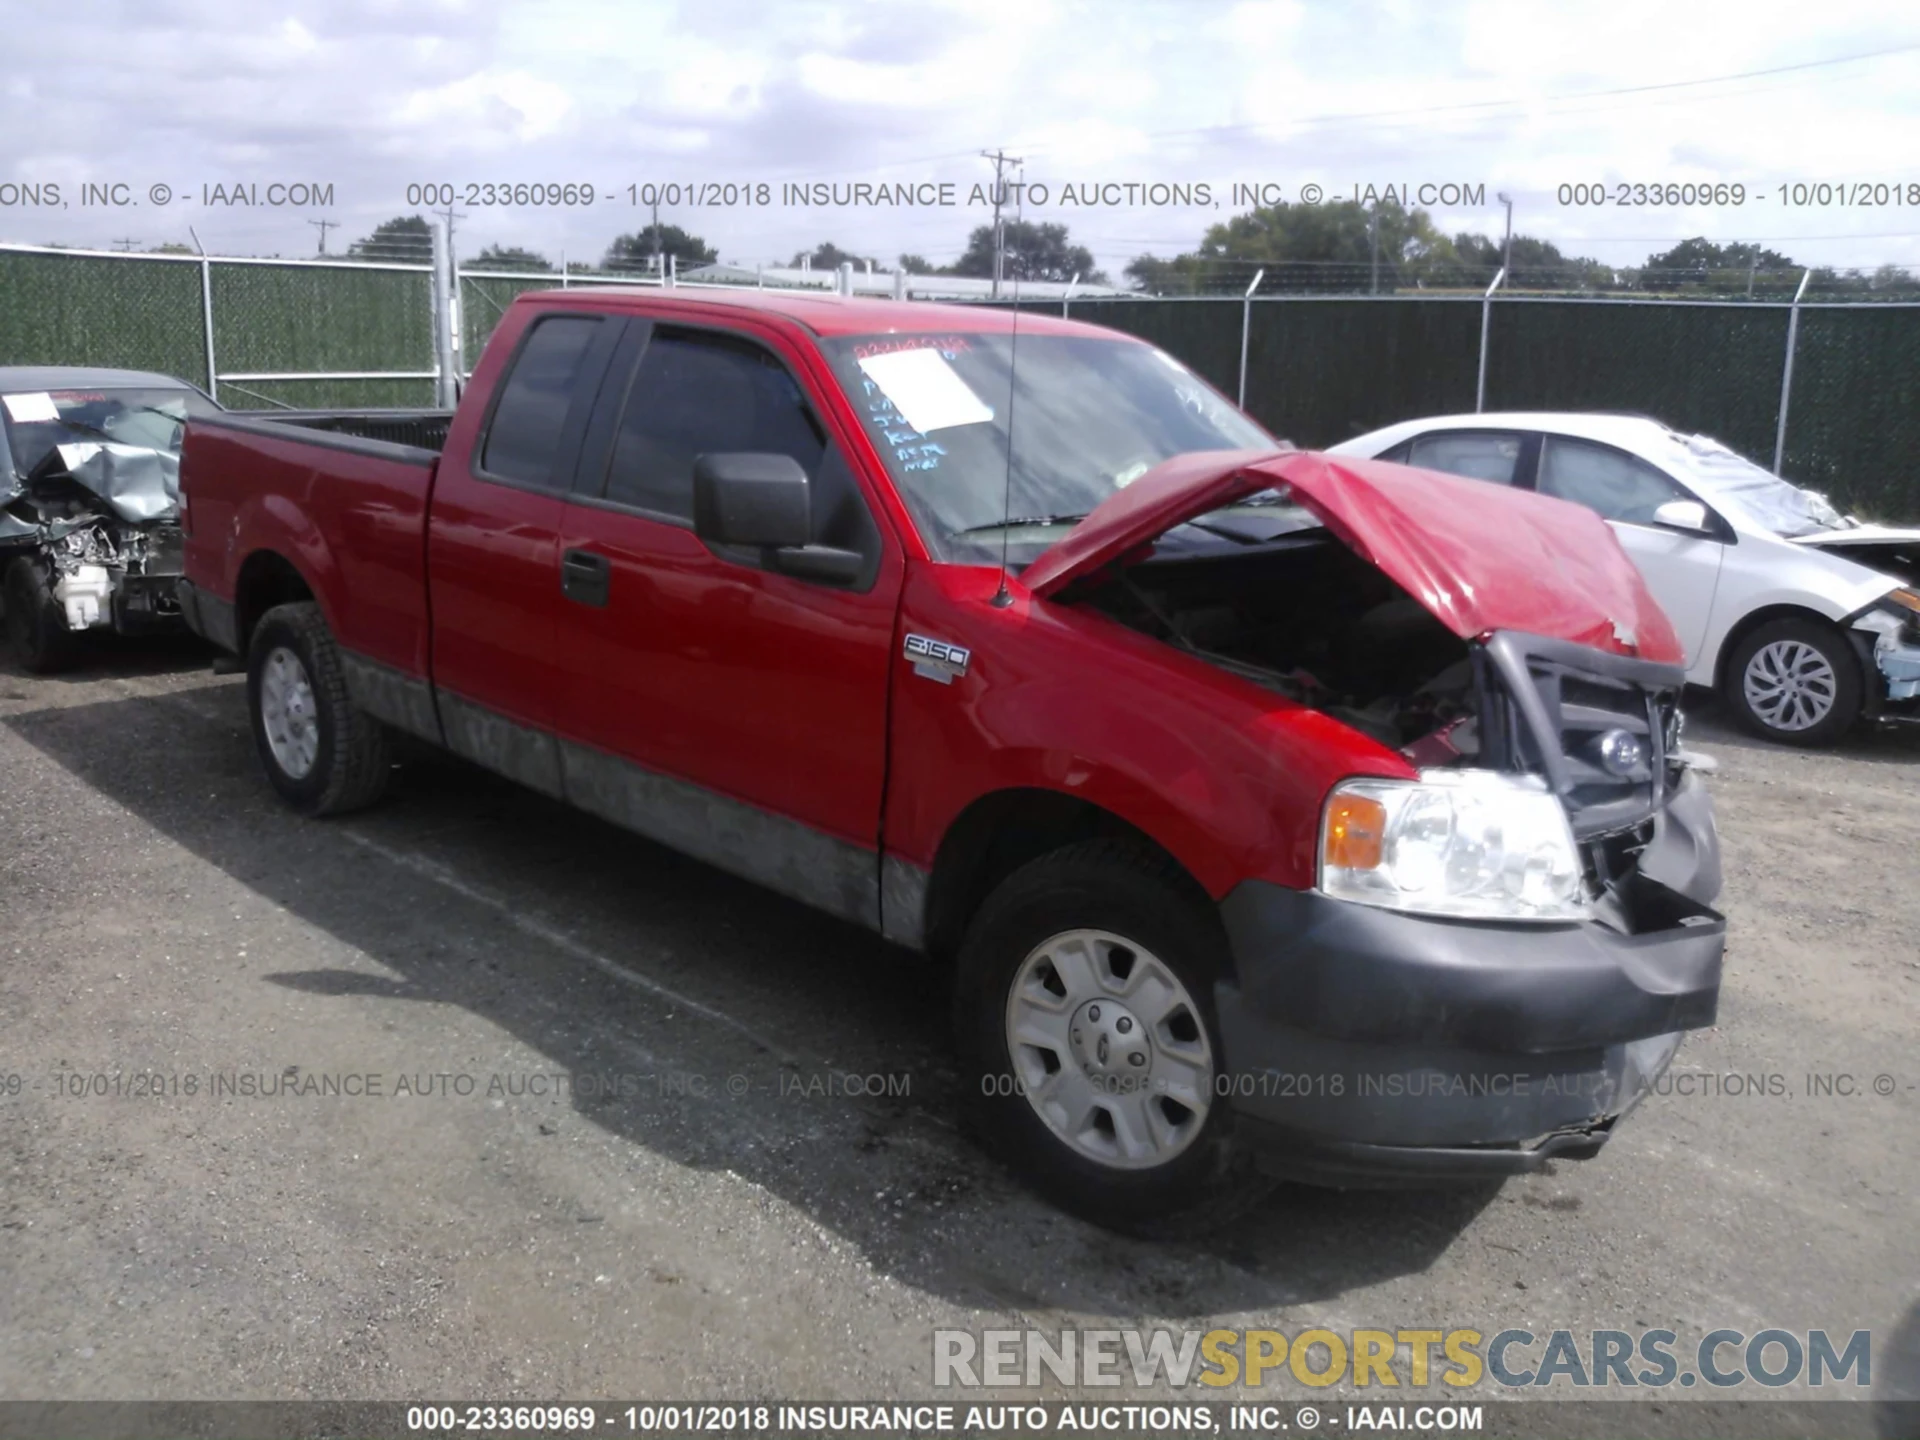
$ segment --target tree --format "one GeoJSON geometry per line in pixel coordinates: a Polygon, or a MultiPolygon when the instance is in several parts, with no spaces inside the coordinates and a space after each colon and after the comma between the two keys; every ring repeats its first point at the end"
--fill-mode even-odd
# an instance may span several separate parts
{"type": "MultiPolygon", "coordinates": [[[[1617,288],[1621,279],[1612,267],[1591,258],[1566,255],[1550,242],[1516,233],[1511,241],[1511,269],[1503,285],[1510,289],[1562,289],[1603,290],[1617,288]]],[[[1485,288],[1508,260],[1500,240],[1469,232],[1454,235],[1452,245],[1458,273],[1452,284],[1485,288]]],[[[1427,277],[1427,284],[1444,283],[1437,272],[1427,277]]]]}
{"type": "Polygon", "coordinates": [[[1370,207],[1351,201],[1259,207],[1209,228],[1197,250],[1167,261],[1141,255],[1125,271],[1138,284],[1165,292],[1194,293],[1207,289],[1243,289],[1257,269],[1266,269],[1263,290],[1365,290],[1375,283],[1376,243],[1378,284],[1382,291],[1417,282],[1430,269],[1453,260],[1452,243],[1435,229],[1425,210],[1408,211],[1392,199],[1370,207]]]}
{"type": "Polygon", "coordinates": [[[897,257],[897,267],[901,272],[912,275],[928,275],[944,273],[940,268],[918,254],[904,253],[897,257]]]}
{"type": "Polygon", "coordinates": [[[680,270],[695,265],[711,264],[717,260],[717,253],[701,238],[673,225],[648,225],[636,233],[617,237],[608,248],[604,262],[607,268],[635,268],[652,266],[654,255],[672,256],[680,270]]]}
{"type": "MultiPolygon", "coordinates": [[[[1387,292],[1410,288],[1486,288],[1505,261],[1501,242],[1467,231],[1449,238],[1437,229],[1428,213],[1384,198],[1372,205],[1343,200],[1315,205],[1283,203],[1254,209],[1209,228],[1196,250],[1170,258],[1141,254],[1126,266],[1125,275],[1139,287],[1162,295],[1242,291],[1263,269],[1262,291],[1387,292]]],[[[1512,241],[1512,284],[1542,288],[1605,288],[1619,283],[1612,268],[1592,259],[1566,256],[1548,241],[1517,234],[1512,241]]]]}
{"type": "Polygon", "coordinates": [[[191,255],[196,253],[191,247],[179,242],[166,242],[152,247],[145,253],[154,254],[191,255]]]}
{"type": "Polygon", "coordinates": [[[432,229],[424,217],[416,215],[396,217],[377,225],[370,235],[354,242],[348,247],[347,258],[369,261],[424,261],[432,257],[432,229]]]}
{"type": "Polygon", "coordinates": [[[1663,291],[1706,291],[1712,293],[1744,293],[1759,276],[1770,275],[1778,286],[1783,273],[1793,273],[1796,285],[1800,266],[1786,255],[1749,243],[1718,244],[1701,237],[1692,237],[1663,252],[1648,256],[1636,279],[1641,289],[1663,291]]]}
{"type": "Polygon", "coordinates": [[[851,263],[857,271],[871,266],[878,269],[880,262],[870,257],[864,257],[842,250],[830,241],[824,241],[811,252],[797,252],[789,263],[792,268],[800,268],[805,263],[810,263],[812,269],[834,271],[843,263],[851,263]]]}
{"type": "Polygon", "coordinates": [[[544,256],[523,248],[490,245],[464,264],[468,268],[510,270],[538,272],[551,272],[556,268],[544,256]]]}
{"type": "MultiPolygon", "coordinates": [[[[1066,282],[1078,274],[1083,281],[1095,284],[1107,284],[1105,274],[1095,269],[1092,253],[1084,247],[1072,245],[1066,225],[1016,221],[1003,222],[1004,260],[1002,275],[1006,279],[1066,282]]],[[[994,272],[994,231],[991,225],[976,227],[962,256],[944,273],[990,279],[994,272]]]]}

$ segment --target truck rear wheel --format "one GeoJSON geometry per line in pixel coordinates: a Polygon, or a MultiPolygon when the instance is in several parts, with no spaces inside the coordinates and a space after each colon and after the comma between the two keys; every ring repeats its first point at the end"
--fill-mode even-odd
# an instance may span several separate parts
{"type": "Polygon", "coordinates": [[[79,654],[79,638],[67,625],[64,610],[52,592],[45,567],[33,556],[19,556],[8,566],[5,577],[6,629],[11,650],[24,669],[37,674],[52,673],[72,666],[79,654]]]}
{"type": "Polygon", "coordinates": [[[390,770],[386,732],[382,724],[356,707],[348,694],[339,653],[316,603],[284,603],[266,612],[253,631],[248,654],[248,702],[254,736],[267,777],[285,801],[303,813],[316,816],[350,811],[373,803],[385,790],[390,770]]]}
{"type": "Polygon", "coordinates": [[[1025,1179],[1062,1208],[1110,1228],[1152,1237],[1188,1233],[1237,1213],[1267,1189],[1231,1142],[1232,1116],[1216,1085],[1223,1071],[1211,993],[1224,941],[1217,922],[1161,857],[1124,841],[1096,840],[1070,846],[1032,861],[1003,882],[981,906],[962,945],[956,991],[956,1028],[971,1077],[967,1089],[987,1139],[1025,1179]]]}

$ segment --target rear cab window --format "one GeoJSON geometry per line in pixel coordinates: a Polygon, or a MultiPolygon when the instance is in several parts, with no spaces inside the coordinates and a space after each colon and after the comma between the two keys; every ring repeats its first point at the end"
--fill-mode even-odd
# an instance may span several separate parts
{"type": "Polygon", "coordinates": [[[599,316],[553,315],[536,319],[523,340],[499,389],[482,447],[478,469],[483,477],[526,488],[557,491],[566,489],[571,477],[560,463],[563,438],[567,433],[597,343],[616,327],[599,316]]]}

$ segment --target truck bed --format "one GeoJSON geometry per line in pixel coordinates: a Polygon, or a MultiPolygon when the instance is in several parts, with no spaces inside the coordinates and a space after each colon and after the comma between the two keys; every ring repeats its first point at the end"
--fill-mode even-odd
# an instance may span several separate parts
{"type": "Polygon", "coordinates": [[[295,588],[309,588],[342,646],[416,677],[428,674],[428,640],[425,535],[427,508],[439,448],[374,438],[343,428],[366,419],[364,413],[314,414],[319,425],[230,414],[189,423],[182,450],[187,575],[197,591],[192,603],[228,608],[224,619],[245,633],[249,618],[232,615],[243,558],[263,551],[299,559],[295,588]]]}
{"type": "Polygon", "coordinates": [[[454,414],[453,410],[366,409],[362,410],[281,410],[244,412],[248,418],[335,434],[380,440],[438,453],[444,446],[454,414]]]}

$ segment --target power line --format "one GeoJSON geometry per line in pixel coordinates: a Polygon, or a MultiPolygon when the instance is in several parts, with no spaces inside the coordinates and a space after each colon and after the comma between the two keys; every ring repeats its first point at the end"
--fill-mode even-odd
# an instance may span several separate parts
{"type": "Polygon", "coordinates": [[[1410,117],[1563,103],[1590,99],[1625,96],[1706,86],[1849,64],[1920,51],[1920,41],[1867,52],[1750,71],[1678,81],[1611,88],[1536,98],[1512,98],[1367,112],[1337,112],[1305,117],[1281,117],[1273,120],[1198,127],[1143,133],[1141,139],[1158,140],[1194,136],[1211,136],[1264,129],[1274,125],[1327,125],[1341,122],[1410,117]]]}

